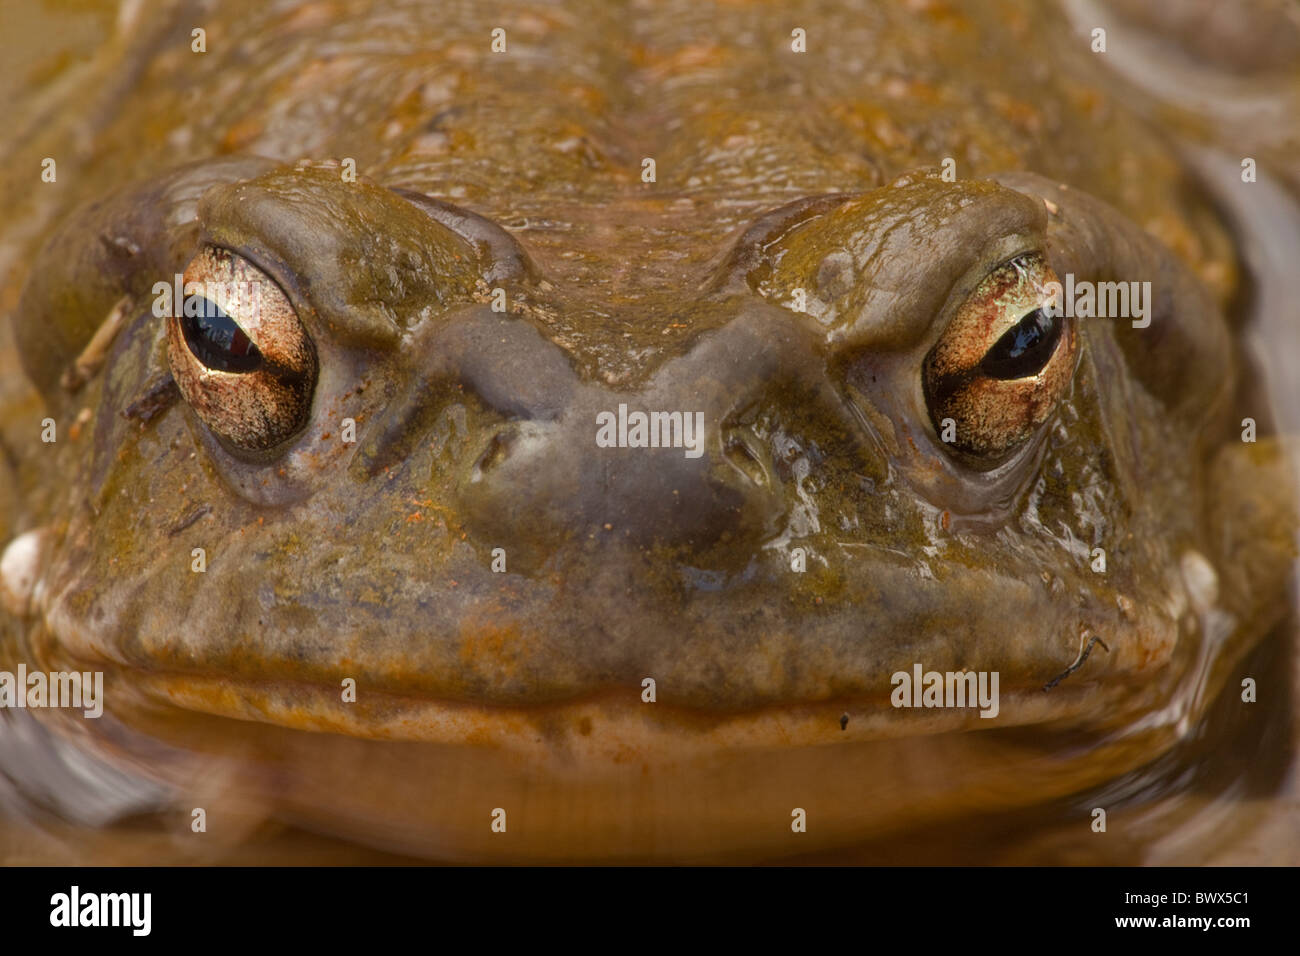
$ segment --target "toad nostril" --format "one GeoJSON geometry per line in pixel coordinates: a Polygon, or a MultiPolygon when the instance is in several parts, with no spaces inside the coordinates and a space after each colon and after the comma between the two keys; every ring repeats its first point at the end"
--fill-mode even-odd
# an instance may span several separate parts
{"type": "Polygon", "coordinates": [[[492,436],[484,450],[472,466],[470,478],[472,484],[480,481],[495,468],[507,459],[516,440],[517,436],[513,429],[507,428],[492,436]]]}
{"type": "Polygon", "coordinates": [[[767,489],[771,483],[771,470],[769,458],[763,451],[761,442],[751,429],[745,426],[731,426],[724,429],[723,438],[724,457],[735,469],[747,478],[757,487],[767,489]]]}

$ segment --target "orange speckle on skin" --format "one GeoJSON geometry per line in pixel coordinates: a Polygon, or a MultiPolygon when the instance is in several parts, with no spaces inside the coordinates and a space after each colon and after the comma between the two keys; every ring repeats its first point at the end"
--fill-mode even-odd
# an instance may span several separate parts
{"type": "Polygon", "coordinates": [[[462,662],[477,669],[495,674],[506,680],[518,673],[525,646],[517,627],[501,622],[510,620],[502,607],[489,607],[467,617],[461,624],[459,631],[459,657],[462,662]]]}
{"type": "Polygon", "coordinates": [[[241,119],[228,128],[222,140],[222,151],[238,151],[248,146],[260,136],[265,128],[261,117],[249,116],[241,119]]]}

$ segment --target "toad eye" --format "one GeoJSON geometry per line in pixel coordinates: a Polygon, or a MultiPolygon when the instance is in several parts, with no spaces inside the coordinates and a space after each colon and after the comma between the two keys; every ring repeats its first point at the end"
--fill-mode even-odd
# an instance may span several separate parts
{"type": "Polygon", "coordinates": [[[263,365],[263,360],[260,352],[240,326],[215,303],[203,296],[196,295],[187,297],[180,322],[185,341],[191,352],[203,365],[212,370],[241,373],[254,371],[263,365]]]}
{"type": "Polygon", "coordinates": [[[923,389],[935,432],[945,437],[945,420],[951,419],[956,431],[950,444],[963,453],[989,459],[1001,458],[1029,439],[1050,414],[1068,387],[1074,364],[1075,334],[1072,324],[1050,308],[1052,294],[1048,284],[1058,280],[1042,254],[1029,253],[1002,263],[985,277],[960,307],[923,363],[923,389]]]}
{"type": "Polygon", "coordinates": [[[1006,380],[1022,378],[1038,374],[1047,364],[1053,355],[1063,327],[1063,320],[1051,312],[1040,307],[1027,314],[1014,326],[1002,335],[984,357],[979,366],[980,372],[991,378],[1006,380]]]}
{"type": "Polygon", "coordinates": [[[207,427],[226,445],[252,452],[272,449],[297,433],[306,424],[317,373],[315,346],[283,290],[266,274],[230,250],[207,246],[187,266],[184,277],[186,295],[180,314],[167,317],[168,361],[179,390],[207,427]]]}

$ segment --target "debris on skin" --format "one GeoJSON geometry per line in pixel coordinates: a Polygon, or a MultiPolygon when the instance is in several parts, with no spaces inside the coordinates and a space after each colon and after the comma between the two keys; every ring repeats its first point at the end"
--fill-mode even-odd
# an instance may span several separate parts
{"type": "Polygon", "coordinates": [[[114,306],[95,332],[90,341],[69,369],[65,371],[59,382],[66,391],[76,392],[97,373],[107,358],[109,348],[125,324],[131,301],[130,296],[123,296],[114,306]]]}
{"type": "Polygon", "coordinates": [[[169,537],[173,537],[183,531],[190,527],[213,510],[211,504],[205,504],[195,509],[168,531],[169,537]]]}
{"type": "Polygon", "coordinates": [[[1099,644],[1109,653],[1109,646],[1097,636],[1089,634],[1087,638],[1087,642],[1074,662],[1067,667],[1063,672],[1044,685],[1044,691],[1049,691],[1080,667],[1087,659],[1091,652],[1094,645],[1099,644]]]}
{"type": "Polygon", "coordinates": [[[93,417],[93,413],[90,408],[86,407],[81,409],[76,418],[69,429],[69,436],[71,440],[75,441],[79,440],[80,436],[86,425],[88,425],[93,417]]]}
{"type": "Polygon", "coordinates": [[[840,716],[839,722],[842,730],[846,730],[849,720],[849,716],[846,712],[840,716]]]}
{"type": "Polygon", "coordinates": [[[179,396],[179,391],[170,373],[166,373],[148,385],[143,393],[132,402],[122,413],[125,418],[146,423],[170,406],[179,396]]]}

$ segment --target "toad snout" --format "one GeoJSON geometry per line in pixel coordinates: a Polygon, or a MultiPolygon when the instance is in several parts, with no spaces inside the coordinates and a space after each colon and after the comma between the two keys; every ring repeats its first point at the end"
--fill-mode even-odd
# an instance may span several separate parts
{"type": "Polygon", "coordinates": [[[708,549],[721,544],[731,554],[744,553],[777,531],[789,507],[770,444],[740,423],[745,413],[779,393],[798,394],[823,419],[841,424],[845,434],[857,434],[848,408],[833,383],[815,337],[794,314],[758,299],[720,300],[723,323],[701,334],[686,353],[662,364],[638,388],[618,389],[584,380],[562,348],[544,337],[527,320],[476,307],[452,315],[412,344],[422,363],[419,394],[432,393],[434,382],[453,380],[504,420],[473,460],[464,463],[458,486],[463,516],[471,529],[492,540],[521,541],[614,536],[626,544],[708,549]]]}

